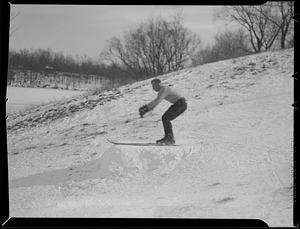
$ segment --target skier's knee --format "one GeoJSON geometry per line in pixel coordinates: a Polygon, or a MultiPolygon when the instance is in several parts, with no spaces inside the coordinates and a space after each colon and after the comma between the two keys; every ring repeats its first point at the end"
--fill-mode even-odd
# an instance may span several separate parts
{"type": "Polygon", "coordinates": [[[170,121],[168,117],[165,115],[162,116],[162,121],[165,122],[166,122],[170,121]]]}

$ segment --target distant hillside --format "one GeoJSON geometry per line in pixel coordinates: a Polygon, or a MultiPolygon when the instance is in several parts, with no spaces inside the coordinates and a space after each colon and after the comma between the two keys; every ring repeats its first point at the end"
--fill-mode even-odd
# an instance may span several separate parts
{"type": "Polygon", "coordinates": [[[100,90],[103,89],[109,89],[113,87],[115,83],[105,77],[101,76],[93,75],[87,75],[76,73],[63,72],[59,72],[48,70],[43,71],[39,72],[35,72],[27,70],[9,70],[8,85],[11,86],[22,87],[45,88],[61,89],[70,90],[90,90],[96,87],[100,90]]]}

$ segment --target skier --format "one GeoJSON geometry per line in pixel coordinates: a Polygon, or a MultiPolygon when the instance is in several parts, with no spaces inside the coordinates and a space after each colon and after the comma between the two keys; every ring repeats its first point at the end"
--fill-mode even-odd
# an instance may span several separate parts
{"type": "Polygon", "coordinates": [[[169,87],[168,86],[164,86],[161,84],[161,80],[157,79],[153,79],[151,82],[153,90],[157,92],[158,92],[158,94],[156,98],[151,102],[139,108],[139,113],[142,118],[144,114],[153,109],[164,99],[173,104],[174,105],[171,105],[167,111],[163,114],[162,119],[165,135],[162,139],[156,141],[157,144],[166,145],[171,145],[175,144],[175,139],[173,133],[171,121],[178,117],[181,114],[187,109],[187,104],[185,98],[180,95],[180,94],[169,87]]]}

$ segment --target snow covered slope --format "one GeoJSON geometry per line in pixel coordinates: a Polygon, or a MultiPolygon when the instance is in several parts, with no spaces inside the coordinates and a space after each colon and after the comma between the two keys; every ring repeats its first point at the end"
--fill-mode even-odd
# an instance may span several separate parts
{"type": "Polygon", "coordinates": [[[293,200],[293,102],[293,90],[294,48],[282,51],[269,52],[208,64],[163,75],[159,77],[165,84],[172,85],[186,97],[189,107],[184,114],[172,122],[178,147],[163,147],[155,146],[139,147],[110,145],[106,139],[146,142],[157,140],[163,136],[161,116],[168,107],[168,102],[164,101],[154,110],[146,114],[143,119],[139,118],[138,108],[156,97],[156,93],[151,89],[150,79],[121,87],[117,89],[94,96],[80,96],[63,102],[51,104],[9,117],[7,124],[10,190],[10,216],[113,217],[176,217],[211,218],[257,218],[263,220],[270,226],[292,226],[293,200]]]}

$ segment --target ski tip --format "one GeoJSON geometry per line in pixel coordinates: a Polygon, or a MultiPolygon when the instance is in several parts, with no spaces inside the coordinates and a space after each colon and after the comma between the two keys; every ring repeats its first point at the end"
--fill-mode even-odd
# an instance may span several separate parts
{"type": "Polygon", "coordinates": [[[110,143],[114,143],[114,141],[110,139],[105,139],[110,143]]]}

